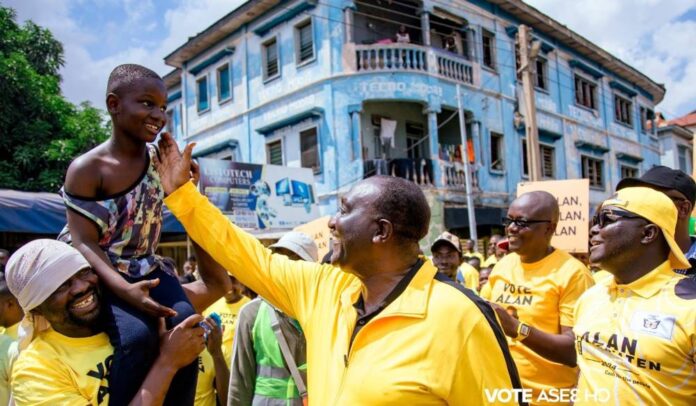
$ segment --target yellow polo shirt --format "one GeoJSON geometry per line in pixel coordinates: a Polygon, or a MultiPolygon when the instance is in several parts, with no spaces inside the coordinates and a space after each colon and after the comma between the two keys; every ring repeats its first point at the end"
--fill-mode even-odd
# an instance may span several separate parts
{"type": "Polygon", "coordinates": [[[457,271],[457,281],[461,283],[464,286],[470,289],[475,292],[478,292],[479,273],[474,267],[468,264],[464,263],[460,265],[457,271]]]}
{"type": "MultiPolygon", "coordinates": [[[[547,333],[561,334],[561,326],[573,327],[573,315],[574,304],[580,295],[593,285],[592,277],[588,269],[579,261],[564,251],[556,249],[552,253],[536,263],[522,263],[518,254],[513,253],[506,256],[499,261],[490,274],[488,282],[481,291],[481,296],[492,302],[498,303],[521,321],[547,333]]],[[[539,399],[543,389],[547,394],[551,388],[573,388],[577,380],[577,369],[547,360],[536,353],[520,342],[509,339],[510,350],[516,363],[524,387],[532,390],[534,399],[539,399]]]]}
{"type": "Polygon", "coordinates": [[[255,238],[234,225],[189,182],[167,197],[164,202],[186,228],[188,234],[239,280],[289,316],[299,321],[307,339],[308,386],[312,405],[344,405],[409,404],[426,405],[476,405],[493,404],[486,395],[486,388],[511,389],[517,379],[514,364],[506,349],[504,337],[491,308],[472,293],[438,274],[436,268],[426,260],[402,294],[362,327],[350,344],[358,313],[353,305],[359,298],[362,286],[358,279],[337,267],[301,261],[293,261],[282,255],[274,255],[255,238]]]}
{"type": "Polygon", "coordinates": [[[12,368],[11,389],[16,405],[107,405],[109,400],[109,388],[107,378],[111,365],[113,354],[113,349],[105,332],[83,338],[68,337],[49,329],[40,333],[18,357],[12,368]]]}
{"type": "Polygon", "coordinates": [[[577,358],[581,373],[578,388],[579,398],[575,405],[594,404],[597,399],[606,404],[687,406],[696,404],[696,279],[684,277],[673,272],[667,261],[646,275],[628,285],[617,285],[613,277],[603,280],[584,294],[578,302],[575,311],[575,327],[577,358]],[[584,393],[594,397],[584,398],[584,393]]]}
{"type": "Polygon", "coordinates": [[[224,297],[221,298],[205,310],[202,314],[206,317],[213,313],[217,313],[220,317],[222,324],[223,333],[222,342],[222,349],[228,368],[229,368],[231,362],[233,342],[238,315],[241,308],[243,306],[251,300],[247,297],[243,295],[242,299],[235,303],[227,303],[224,297]]]}
{"type": "Polygon", "coordinates": [[[487,257],[485,261],[481,264],[481,268],[491,267],[495,265],[498,261],[497,257],[493,254],[487,257]]]}

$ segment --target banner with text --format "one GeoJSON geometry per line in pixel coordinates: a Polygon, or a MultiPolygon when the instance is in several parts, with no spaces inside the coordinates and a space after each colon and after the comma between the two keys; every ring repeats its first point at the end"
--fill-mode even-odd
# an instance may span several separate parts
{"type": "Polygon", "coordinates": [[[280,166],[252,164],[204,158],[198,158],[201,173],[199,185],[201,192],[205,194],[211,202],[230,218],[239,227],[251,229],[289,229],[307,223],[319,217],[319,211],[316,203],[313,172],[309,168],[293,168],[280,166]]]}
{"type": "Polygon", "coordinates": [[[569,180],[562,180],[531,182],[523,182],[518,184],[517,191],[517,196],[532,191],[545,191],[551,194],[557,199],[560,210],[560,216],[556,231],[550,243],[555,247],[569,252],[580,253],[588,253],[589,215],[589,179],[571,179],[569,180]]]}
{"type": "Polygon", "coordinates": [[[305,224],[294,228],[294,231],[302,232],[310,236],[316,244],[318,249],[318,256],[320,261],[330,250],[329,244],[331,236],[328,224],[331,216],[324,216],[305,224]]]}

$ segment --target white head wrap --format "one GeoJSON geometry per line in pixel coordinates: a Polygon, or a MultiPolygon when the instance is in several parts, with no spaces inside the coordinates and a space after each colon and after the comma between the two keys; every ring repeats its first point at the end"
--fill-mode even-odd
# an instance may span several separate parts
{"type": "Polygon", "coordinates": [[[46,329],[51,326],[43,317],[31,313],[31,311],[43,303],[50,296],[66,281],[81,270],[91,266],[84,257],[73,247],[63,242],[49,239],[39,239],[30,242],[23,246],[10,257],[6,266],[5,275],[8,288],[17,299],[25,314],[20,326],[19,339],[19,346],[22,350],[30,343],[35,334],[46,329]]]}

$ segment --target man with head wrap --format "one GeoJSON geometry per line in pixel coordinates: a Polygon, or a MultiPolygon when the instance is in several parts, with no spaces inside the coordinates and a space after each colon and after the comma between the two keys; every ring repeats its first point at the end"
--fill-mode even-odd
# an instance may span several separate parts
{"type": "MultiPolygon", "coordinates": [[[[109,397],[108,378],[113,349],[99,322],[101,295],[98,278],[82,255],[74,248],[59,241],[43,239],[33,241],[20,248],[8,261],[6,272],[7,284],[26,314],[20,328],[19,346],[21,352],[12,369],[12,395],[17,405],[56,404],[107,404],[109,397]]],[[[168,332],[161,323],[160,353],[132,403],[137,404],[160,404],[163,400],[173,376],[180,367],[190,364],[204,347],[203,329],[197,326],[204,318],[194,314],[168,332]]],[[[224,288],[210,291],[199,288],[198,293],[190,293],[195,296],[191,303],[201,303],[201,295],[221,295],[224,288]]]]}

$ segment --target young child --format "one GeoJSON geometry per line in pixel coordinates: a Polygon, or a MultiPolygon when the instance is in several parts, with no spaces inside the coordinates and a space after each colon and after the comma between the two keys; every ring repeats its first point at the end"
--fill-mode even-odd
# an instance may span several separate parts
{"type": "MultiPolygon", "coordinates": [[[[108,140],[75,159],[68,168],[62,193],[67,209],[68,225],[58,239],[69,240],[86,258],[99,276],[103,286],[105,327],[114,348],[114,355],[109,374],[110,405],[127,405],[142,383],[158,352],[158,317],[165,317],[168,328],[181,322],[194,312],[182,289],[172,266],[154,254],[159,241],[162,222],[163,189],[153,163],[157,150],[151,144],[166,123],[167,94],[163,80],[153,71],[139,65],[128,64],[115,67],[108,80],[106,102],[113,126],[112,135],[108,140]]],[[[198,365],[193,363],[177,372],[164,404],[193,405],[198,365]]]]}

